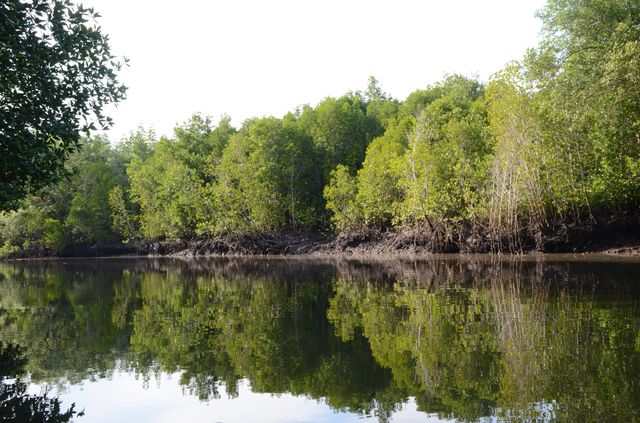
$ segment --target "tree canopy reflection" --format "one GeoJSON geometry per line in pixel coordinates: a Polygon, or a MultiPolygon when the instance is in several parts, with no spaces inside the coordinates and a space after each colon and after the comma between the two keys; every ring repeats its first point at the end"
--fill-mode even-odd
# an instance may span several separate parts
{"type": "Polygon", "coordinates": [[[381,261],[223,260],[202,261],[154,260],[0,265],[0,339],[24,346],[29,360],[26,368],[35,380],[66,383],[107,376],[116,369],[139,373],[147,382],[161,372],[180,372],[184,391],[209,401],[223,394],[237,396],[240,380],[248,379],[254,392],[289,393],[322,400],[335,409],[375,415],[384,422],[412,396],[421,411],[472,421],[490,415],[509,422],[534,419],[570,421],[633,420],[640,408],[640,316],[634,264],[511,262],[486,262],[481,260],[381,261]]]}

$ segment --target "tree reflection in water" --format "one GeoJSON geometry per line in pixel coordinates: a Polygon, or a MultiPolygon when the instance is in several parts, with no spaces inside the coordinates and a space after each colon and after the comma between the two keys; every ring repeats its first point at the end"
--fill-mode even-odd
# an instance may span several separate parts
{"type": "Polygon", "coordinates": [[[76,413],[74,403],[67,411],[62,411],[60,401],[54,397],[49,397],[47,393],[40,395],[31,395],[27,393],[27,384],[19,378],[22,374],[27,361],[24,357],[22,349],[15,345],[0,345],[0,422],[49,423],[67,423],[75,416],[83,416],[82,412],[76,413]]]}
{"type": "Polygon", "coordinates": [[[209,401],[223,394],[237,395],[240,381],[247,378],[254,392],[287,393],[321,399],[334,409],[377,416],[385,422],[413,396],[421,411],[471,421],[488,415],[504,421],[541,420],[582,421],[633,420],[640,410],[640,330],[639,288],[635,280],[638,264],[566,261],[495,261],[479,258],[431,260],[396,259],[383,261],[275,259],[141,260],[80,261],[69,263],[0,264],[0,328],[2,339],[25,346],[29,360],[25,367],[35,380],[61,384],[108,376],[116,369],[139,373],[147,382],[161,372],[180,372],[184,391],[209,401]]]}

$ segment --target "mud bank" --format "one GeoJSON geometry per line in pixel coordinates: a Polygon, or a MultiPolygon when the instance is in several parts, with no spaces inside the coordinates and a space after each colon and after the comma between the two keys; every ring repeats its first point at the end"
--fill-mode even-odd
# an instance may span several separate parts
{"type": "Polygon", "coordinates": [[[71,245],[60,251],[51,251],[43,249],[20,250],[4,258],[69,257],[86,257],[131,255],[150,256],[300,255],[319,254],[325,255],[338,254],[374,255],[391,254],[466,253],[605,253],[621,255],[640,255],[640,218],[623,216],[603,218],[570,224],[558,223],[536,232],[523,228],[515,244],[502,239],[480,227],[463,227],[456,233],[429,226],[417,226],[391,230],[369,229],[329,234],[288,232],[230,235],[213,238],[206,238],[138,241],[127,244],[91,245],[71,245]]]}

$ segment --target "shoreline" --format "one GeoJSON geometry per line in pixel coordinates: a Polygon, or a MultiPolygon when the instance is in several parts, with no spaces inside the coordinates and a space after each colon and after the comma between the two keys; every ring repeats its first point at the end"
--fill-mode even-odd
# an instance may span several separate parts
{"type": "Polygon", "coordinates": [[[586,230],[582,228],[566,235],[562,241],[556,236],[550,236],[545,240],[544,249],[536,248],[531,242],[522,244],[522,249],[518,251],[492,249],[487,238],[470,237],[461,241],[442,243],[425,231],[415,228],[385,231],[371,229],[331,234],[292,232],[264,233],[188,239],[148,240],[133,242],[126,244],[120,243],[84,245],[70,245],[59,251],[52,251],[41,248],[17,251],[0,258],[0,260],[11,260],[53,258],[132,257],[258,257],[335,256],[372,257],[395,256],[438,255],[448,254],[465,256],[477,254],[501,256],[530,256],[554,254],[587,254],[624,257],[640,257],[640,232],[634,224],[613,229],[609,227],[586,230]]]}

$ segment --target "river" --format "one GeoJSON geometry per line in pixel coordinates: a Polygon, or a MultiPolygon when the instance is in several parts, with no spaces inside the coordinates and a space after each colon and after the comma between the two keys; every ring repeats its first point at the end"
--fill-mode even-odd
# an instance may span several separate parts
{"type": "Polygon", "coordinates": [[[0,342],[19,346],[26,361],[21,371],[27,394],[58,398],[64,410],[74,403],[78,422],[302,422],[549,421],[639,421],[640,412],[640,260],[600,256],[561,256],[506,257],[454,256],[363,258],[209,258],[205,259],[129,258],[0,262],[0,342]]]}

